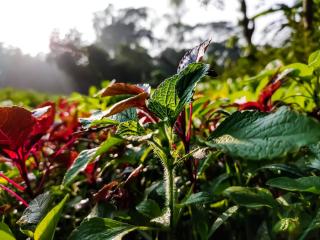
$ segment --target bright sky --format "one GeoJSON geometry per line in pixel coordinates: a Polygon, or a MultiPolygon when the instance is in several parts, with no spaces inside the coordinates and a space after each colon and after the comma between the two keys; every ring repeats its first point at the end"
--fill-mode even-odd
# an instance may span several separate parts
{"type": "MultiPolygon", "coordinates": [[[[94,41],[95,37],[94,31],[92,25],[93,13],[104,10],[109,4],[113,4],[116,8],[133,7],[140,7],[145,6],[154,9],[154,14],[161,17],[173,7],[169,7],[168,0],[6,0],[1,2],[0,7],[0,41],[7,46],[20,47],[24,53],[35,55],[40,52],[49,52],[48,44],[51,33],[54,29],[58,29],[62,34],[67,32],[70,28],[76,28],[83,34],[83,38],[89,42],[94,41]]],[[[212,5],[205,7],[201,5],[199,0],[186,0],[186,13],[183,20],[187,23],[194,24],[200,22],[207,22],[215,20],[225,20],[237,22],[239,18],[238,10],[238,0],[231,0],[225,1],[226,5],[224,11],[219,10],[212,5]]],[[[249,6],[250,13],[256,12],[257,5],[264,1],[258,0],[255,1],[249,0],[250,4],[255,3],[249,6]]],[[[264,8],[274,3],[285,2],[290,3],[294,0],[265,0],[264,8]]],[[[161,35],[161,31],[155,34],[161,35]]]]}

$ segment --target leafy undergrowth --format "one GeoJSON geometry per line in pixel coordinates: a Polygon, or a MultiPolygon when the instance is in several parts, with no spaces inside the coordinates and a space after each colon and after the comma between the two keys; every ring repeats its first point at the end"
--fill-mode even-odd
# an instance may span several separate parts
{"type": "Polygon", "coordinates": [[[307,64],[295,63],[286,66],[276,61],[271,63],[259,75],[225,82],[213,77],[215,73],[209,66],[201,61],[210,41],[206,41],[186,53],[179,65],[177,74],[163,81],[156,89],[152,89],[146,84],[140,85],[112,82],[100,91],[84,96],[76,94],[68,99],[60,99],[56,102],[45,102],[32,110],[17,106],[0,107],[0,239],[89,239],[315,239],[320,238],[320,208],[319,204],[320,186],[320,100],[320,51],[312,53],[307,64]]]}

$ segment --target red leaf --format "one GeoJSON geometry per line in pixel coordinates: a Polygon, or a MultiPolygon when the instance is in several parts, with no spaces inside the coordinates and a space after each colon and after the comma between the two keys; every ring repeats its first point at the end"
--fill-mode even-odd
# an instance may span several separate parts
{"type": "Polygon", "coordinates": [[[36,119],[37,121],[32,133],[33,137],[35,135],[42,134],[46,133],[51,126],[53,125],[55,116],[55,104],[51,102],[47,102],[45,103],[40,105],[39,108],[38,108],[33,111],[32,110],[32,114],[36,119]]]}
{"type": "Polygon", "coordinates": [[[263,108],[261,106],[258,102],[245,102],[247,103],[243,103],[238,105],[238,109],[241,111],[242,110],[247,110],[254,109],[262,111],[263,108]]]}
{"type": "Polygon", "coordinates": [[[103,186],[94,196],[94,198],[96,201],[107,200],[111,197],[112,191],[113,190],[119,185],[119,182],[115,181],[113,181],[103,186]]]}
{"type": "Polygon", "coordinates": [[[143,89],[137,86],[132,84],[122,83],[113,83],[106,88],[102,90],[102,94],[101,95],[102,97],[107,96],[111,96],[127,94],[137,95],[141,93],[145,92],[143,89]]]}
{"type": "Polygon", "coordinates": [[[148,93],[144,92],[137,95],[121,101],[115,104],[105,112],[104,117],[108,117],[115,114],[119,113],[129,108],[135,107],[142,108],[146,106],[146,102],[145,102],[149,95],[148,93]]]}
{"type": "Polygon", "coordinates": [[[33,117],[31,112],[23,108],[14,106],[15,107],[0,107],[0,147],[4,147],[9,148],[12,150],[16,150],[23,145],[26,140],[30,135],[37,120],[33,117]]]}
{"type": "Polygon", "coordinates": [[[258,102],[263,109],[263,111],[270,111],[272,107],[271,102],[271,98],[276,91],[281,87],[282,83],[282,81],[277,81],[269,84],[265,87],[263,89],[259,96],[258,102]]]}

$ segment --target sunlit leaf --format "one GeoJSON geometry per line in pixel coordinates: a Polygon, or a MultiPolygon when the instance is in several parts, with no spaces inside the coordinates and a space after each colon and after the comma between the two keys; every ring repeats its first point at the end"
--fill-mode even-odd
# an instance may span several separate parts
{"type": "Polygon", "coordinates": [[[210,39],[203,42],[199,45],[187,51],[181,60],[180,60],[177,71],[179,73],[186,68],[189,64],[201,61],[211,41],[211,39],[210,39]]]}
{"type": "Polygon", "coordinates": [[[32,132],[33,128],[36,123],[36,119],[33,117],[31,112],[23,108],[14,106],[15,107],[0,107],[0,146],[6,146],[14,150],[23,145],[24,142],[32,132]]]}
{"type": "Polygon", "coordinates": [[[51,240],[53,239],[57,224],[61,216],[62,211],[64,206],[66,202],[69,198],[69,195],[66,195],[62,201],[51,210],[48,213],[41,221],[38,225],[34,233],[34,239],[37,240],[51,240]]]}
{"type": "Polygon", "coordinates": [[[270,114],[252,111],[238,112],[233,114],[220,124],[210,137],[209,146],[221,149],[232,156],[239,157],[250,160],[271,159],[284,156],[289,153],[296,152],[303,146],[315,143],[320,140],[320,124],[311,118],[290,110],[286,107],[282,107],[275,112],[270,114]]]}
{"type": "Polygon", "coordinates": [[[313,68],[305,64],[301,63],[295,63],[287,65],[282,68],[283,70],[288,69],[293,69],[293,72],[291,74],[295,76],[305,77],[310,76],[313,74],[313,68]]]}
{"type": "Polygon", "coordinates": [[[107,110],[104,113],[104,117],[108,117],[121,112],[127,109],[137,107],[145,107],[146,105],[146,99],[148,98],[149,94],[144,92],[142,93],[141,93],[132,97],[125,99],[117,103],[112,106],[107,110]]]}
{"type": "Polygon", "coordinates": [[[14,240],[17,238],[15,238],[7,224],[3,223],[5,222],[0,222],[0,239],[7,240],[14,240]]]}
{"type": "Polygon", "coordinates": [[[314,52],[309,56],[308,61],[308,65],[311,67],[315,68],[315,69],[320,67],[320,50],[318,50],[314,52]]]}
{"type": "Polygon", "coordinates": [[[146,92],[141,88],[135,85],[126,83],[113,83],[104,89],[103,90],[101,94],[102,97],[107,96],[112,96],[126,94],[138,95],[138,94],[146,92]]]}
{"type": "Polygon", "coordinates": [[[148,103],[148,108],[157,116],[162,120],[168,120],[172,124],[175,122],[178,116],[184,107],[186,103],[191,101],[196,84],[203,78],[208,70],[208,65],[199,63],[194,63],[189,65],[181,72],[167,79],[158,86],[151,96],[148,103]]]}

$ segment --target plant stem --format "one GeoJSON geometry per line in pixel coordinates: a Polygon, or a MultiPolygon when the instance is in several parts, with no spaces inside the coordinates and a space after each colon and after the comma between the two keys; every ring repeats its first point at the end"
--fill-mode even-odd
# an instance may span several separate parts
{"type": "MultiPolygon", "coordinates": [[[[165,176],[164,181],[165,181],[166,203],[167,207],[169,207],[170,211],[170,230],[171,234],[173,234],[175,225],[175,185],[174,180],[175,176],[174,171],[174,165],[175,161],[170,155],[167,160],[166,164],[164,164],[164,172],[165,176]]],[[[170,148],[172,148],[174,142],[173,135],[173,128],[167,125],[165,127],[165,131],[167,136],[170,148]]],[[[174,235],[171,235],[171,240],[173,236],[174,235]]]]}
{"type": "Polygon", "coordinates": [[[25,206],[27,207],[29,206],[27,202],[21,197],[16,193],[7,187],[1,184],[0,183],[0,188],[4,189],[6,191],[11,195],[17,199],[19,201],[25,206]]]}
{"type": "Polygon", "coordinates": [[[19,167],[18,168],[20,172],[21,177],[22,177],[26,184],[26,191],[31,198],[33,198],[33,194],[34,196],[31,186],[31,184],[28,177],[26,165],[24,160],[20,159],[19,159],[18,163],[19,167]]]}
{"type": "Polygon", "coordinates": [[[166,201],[166,206],[169,207],[170,211],[170,239],[173,239],[174,234],[175,222],[175,192],[174,173],[174,169],[167,166],[166,165],[164,169],[165,173],[165,176],[164,181],[165,185],[166,201]]]}

